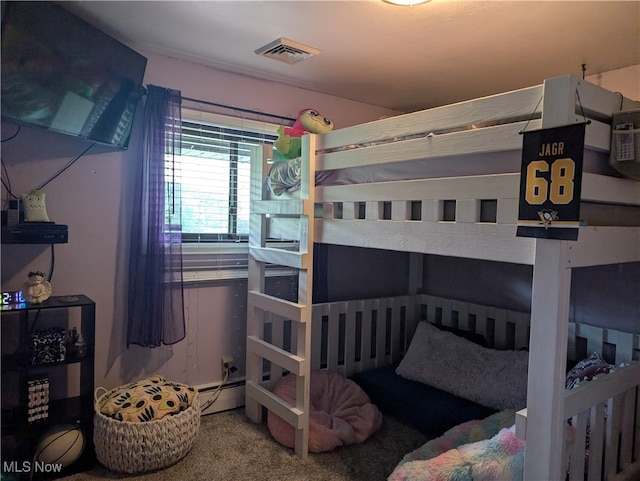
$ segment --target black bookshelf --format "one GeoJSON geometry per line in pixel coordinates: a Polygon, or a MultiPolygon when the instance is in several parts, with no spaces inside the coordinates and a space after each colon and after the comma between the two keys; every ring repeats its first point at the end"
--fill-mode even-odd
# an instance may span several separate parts
{"type": "Polygon", "coordinates": [[[53,296],[40,304],[25,303],[11,306],[3,306],[1,327],[2,333],[2,480],[27,480],[54,479],[90,469],[95,463],[93,439],[95,323],[95,302],[86,296],[81,294],[68,296],[53,296]],[[34,454],[42,437],[51,427],[65,424],[77,426],[83,431],[85,444],[82,454],[76,461],[63,468],[38,465],[34,462],[34,454]],[[86,352],[77,351],[73,345],[65,345],[66,350],[64,360],[35,365],[32,356],[32,333],[51,327],[64,329],[67,334],[73,326],[81,333],[86,344],[86,352]],[[29,382],[39,380],[49,385],[46,409],[40,407],[47,415],[29,409],[29,382]]]}

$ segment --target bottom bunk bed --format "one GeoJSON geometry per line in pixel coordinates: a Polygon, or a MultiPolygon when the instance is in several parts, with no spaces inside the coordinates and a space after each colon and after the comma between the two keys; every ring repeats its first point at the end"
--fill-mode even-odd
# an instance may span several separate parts
{"type": "MultiPolygon", "coordinates": [[[[440,470],[436,479],[433,469],[467,470],[470,479],[476,457],[504,441],[511,451],[500,459],[511,479],[522,479],[525,451],[523,442],[526,426],[526,366],[529,331],[529,314],[419,294],[407,296],[316,304],[312,309],[312,334],[314,342],[310,356],[312,372],[334,372],[355,382],[384,415],[391,416],[419,429],[433,440],[401,460],[389,480],[449,479],[440,470]],[[490,380],[491,371],[499,378],[490,380]]],[[[564,409],[568,421],[564,457],[569,480],[628,479],[640,469],[640,366],[636,361],[640,353],[640,334],[623,332],[570,322],[568,341],[567,386],[564,409]]],[[[263,325],[265,340],[288,352],[297,345],[296,332],[289,320],[271,314],[263,325]]],[[[288,376],[288,371],[264,361],[264,386],[273,390],[288,376]]],[[[493,467],[501,465],[494,458],[493,467]]]]}

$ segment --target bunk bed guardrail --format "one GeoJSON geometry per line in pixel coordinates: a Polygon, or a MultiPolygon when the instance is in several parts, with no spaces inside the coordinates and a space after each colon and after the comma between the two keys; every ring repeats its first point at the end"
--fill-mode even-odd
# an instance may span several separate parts
{"type": "MultiPolygon", "coordinates": [[[[312,335],[314,340],[311,350],[311,369],[326,369],[338,372],[347,377],[366,370],[399,363],[408,348],[418,322],[422,320],[447,327],[474,333],[483,336],[489,348],[516,350],[529,348],[530,318],[529,313],[423,294],[352,300],[314,304],[312,308],[312,335]]],[[[567,351],[569,359],[577,361],[597,352],[609,363],[617,365],[635,360],[640,362],[640,333],[632,333],[575,322],[569,322],[567,351]]],[[[295,350],[297,343],[295,325],[291,320],[273,314],[266,317],[263,327],[267,341],[288,352],[295,350]]],[[[263,379],[271,385],[289,371],[264,363],[263,379]]]]}

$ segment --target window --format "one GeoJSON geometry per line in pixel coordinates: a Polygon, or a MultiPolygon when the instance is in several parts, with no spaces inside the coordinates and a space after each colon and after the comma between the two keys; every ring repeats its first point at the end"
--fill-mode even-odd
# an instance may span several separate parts
{"type": "MultiPolygon", "coordinates": [[[[183,109],[182,134],[182,151],[179,159],[181,175],[175,190],[181,201],[183,242],[235,242],[248,239],[249,226],[250,148],[265,143],[272,144],[275,139],[278,125],[240,119],[214,114],[183,109]]],[[[172,172],[167,172],[167,181],[171,183],[172,172]]]]}
{"type": "MultiPolygon", "coordinates": [[[[174,177],[174,172],[165,172],[167,184],[174,187],[168,191],[179,197],[182,210],[183,274],[185,282],[196,282],[247,277],[250,194],[250,156],[252,147],[267,143],[272,144],[277,136],[278,124],[243,119],[189,109],[182,106],[182,151],[178,159],[180,175],[174,177]]],[[[290,274],[291,270],[272,267],[269,272],[274,275],[290,274]]],[[[168,199],[167,204],[168,209],[172,201],[168,199]]]]}

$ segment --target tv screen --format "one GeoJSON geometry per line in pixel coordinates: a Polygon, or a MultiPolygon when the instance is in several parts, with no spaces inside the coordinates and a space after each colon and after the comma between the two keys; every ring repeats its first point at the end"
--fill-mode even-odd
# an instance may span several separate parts
{"type": "Polygon", "coordinates": [[[39,126],[99,143],[123,149],[127,148],[135,112],[141,96],[143,78],[147,62],[146,58],[68,11],[59,5],[51,2],[12,1],[3,3],[1,59],[1,112],[4,119],[39,126]]]}

